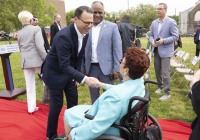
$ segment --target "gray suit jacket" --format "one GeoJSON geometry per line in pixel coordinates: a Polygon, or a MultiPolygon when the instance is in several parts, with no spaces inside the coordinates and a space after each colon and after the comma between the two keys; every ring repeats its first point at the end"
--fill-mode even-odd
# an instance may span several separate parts
{"type": "MultiPolygon", "coordinates": [[[[119,33],[117,24],[109,22],[110,21],[102,21],[102,23],[98,40],[97,49],[97,55],[100,67],[104,75],[108,75],[112,73],[113,72],[119,72],[120,70],[120,63],[119,63],[122,58],[122,43],[121,38],[119,33]]],[[[88,39],[85,50],[85,69],[86,74],[88,74],[90,69],[91,64],[92,50],[92,30],[90,30],[88,39]]]]}
{"type": "Polygon", "coordinates": [[[174,43],[177,39],[178,41],[179,33],[178,28],[175,20],[172,19],[168,17],[166,17],[162,25],[159,34],[158,32],[158,28],[159,20],[157,19],[153,21],[151,25],[149,38],[151,43],[155,40],[160,37],[164,39],[164,43],[158,46],[158,52],[161,58],[169,57],[173,56],[174,52],[174,43]]]}
{"type": "Polygon", "coordinates": [[[44,41],[42,35],[41,29],[39,26],[25,25],[18,33],[18,44],[20,49],[21,57],[21,66],[22,68],[26,68],[41,67],[42,64],[46,56],[46,52],[44,48],[44,41]]]}

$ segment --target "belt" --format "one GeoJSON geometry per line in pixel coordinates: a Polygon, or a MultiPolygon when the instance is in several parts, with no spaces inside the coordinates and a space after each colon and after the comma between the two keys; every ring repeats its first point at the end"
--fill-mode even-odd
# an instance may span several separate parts
{"type": "Polygon", "coordinates": [[[99,66],[99,63],[91,63],[91,65],[99,66]]]}

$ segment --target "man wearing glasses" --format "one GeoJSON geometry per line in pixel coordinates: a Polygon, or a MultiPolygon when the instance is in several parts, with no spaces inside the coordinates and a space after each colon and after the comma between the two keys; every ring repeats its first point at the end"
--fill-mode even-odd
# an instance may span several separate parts
{"type": "Polygon", "coordinates": [[[57,136],[58,118],[63,105],[63,91],[65,88],[66,92],[65,92],[67,103],[67,108],[77,105],[78,101],[78,96],[76,82],[80,83],[84,83],[89,86],[93,86],[96,87],[96,79],[91,77],[86,76],[80,72],[81,64],[84,57],[85,47],[87,39],[87,34],[92,27],[93,21],[93,16],[91,8],[84,6],[79,6],[75,11],[75,22],[62,29],[58,32],[54,38],[53,45],[48,54],[42,68],[43,74],[42,72],[42,77],[45,83],[50,89],[50,108],[48,117],[47,132],[46,137],[47,135],[47,140],[54,140],[57,136]]]}
{"type": "MultiPolygon", "coordinates": [[[[49,44],[45,31],[43,27],[41,27],[43,37],[45,45],[44,43],[44,45],[46,52],[48,52],[50,48],[49,49],[49,44]]],[[[32,25],[37,26],[38,26],[38,22],[39,22],[37,17],[35,16],[34,16],[32,21],[32,25]]]]}
{"type": "MultiPolygon", "coordinates": [[[[91,31],[90,29],[88,41],[85,50],[85,63],[83,67],[82,67],[84,72],[89,76],[95,77],[101,81],[102,82],[110,84],[114,84],[114,79],[120,78],[119,77],[120,65],[119,63],[122,57],[122,43],[117,24],[107,21],[103,20],[105,14],[104,7],[103,3],[99,1],[96,1],[92,3],[92,8],[94,20],[93,27],[91,31]]],[[[94,103],[99,96],[100,95],[99,90],[101,89],[97,88],[90,88],[90,94],[92,103],[94,103]]]]}
{"type": "Polygon", "coordinates": [[[170,97],[170,60],[171,58],[174,54],[174,42],[179,39],[179,34],[177,25],[176,21],[168,17],[167,16],[167,5],[164,3],[159,3],[156,9],[157,13],[158,19],[154,20],[151,25],[149,39],[154,49],[154,64],[156,76],[157,81],[159,85],[158,89],[154,92],[157,94],[160,94],[162,90],[164,91],[164,95],[158,99],[162,100],[160,101],[168,100],[170,97]]]}

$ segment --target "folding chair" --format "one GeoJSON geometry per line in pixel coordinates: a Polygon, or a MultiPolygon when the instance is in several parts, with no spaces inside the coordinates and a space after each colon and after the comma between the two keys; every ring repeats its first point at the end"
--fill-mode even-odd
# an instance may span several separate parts
{"type": "MultiPolygon", "coordinates": [[[[198,63],[200,59],[200,57],[196,57],[196,56],[192,59],[191,63],[192,67],[191,68],[187,67],[189,68],[176,68],[177,72],[182,74],[189,75],[193,75],[195,72],[195,67],[198,63]]],[[[191,76],[185,76],[183,77],[187,78],[186,81],[187,79],[190,80],[191,78],[191,76]]],[[[182,84],[183,80],[179,83],[178,87],[182,84]]]]}
{"type": "Polygon", "coordinates": [[[192,80],[193,82],[194,78],[197,78],[198,80],[200,73],[200,69],[196,71],[195,71],[194,75],[189,75],[185,74],[184,77],[186,81],[188,81],[186,85],[186,86],[190,91],[192,80]]]}
{"type": "Polygon", "coordinates": [[[181,50],[178,50],[171,59],[170,62],[171,64],[176,63],[181,63],[182,59],[183,55],[184,57],[185,51],[181,50]]]}
{"type": "Polygon", "coordinates": [[[176,68],[177,72],[181,73],[185,74],[183,73],[188,74],[194,74],[194,69],[197,64],[198,64],[200,57],[195,56],[192,60],[191,62],[192,66],[192,68],[176,68]]]}
{"type": "Polygon", "coordinates": [[[171,61],[170,64],[172,68],[170,73],[172,74],[170,74],[171,76],[172,79],[175,74],[176,73],[175,68],[185,68],[186,66],[186,62],[188,59],[190,55],[189,53],[185,53],[182,57],[182,60],[178,62],[176,61],[171,61]]]}

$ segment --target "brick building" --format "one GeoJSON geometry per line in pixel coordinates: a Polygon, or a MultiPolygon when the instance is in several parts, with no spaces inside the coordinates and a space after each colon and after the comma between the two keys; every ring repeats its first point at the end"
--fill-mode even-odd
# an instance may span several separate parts
{"type": "MultiPolygon", "coordinates": [[[[65,4],[65,0],[46,0],[47,3],[51,3],[52,4],[56,7],[57,11],[57,13],[61,15],[62,21],[61,19],[61,24],[62,28],[66,26],[67,24],[66,23],[66,19],[65,4]]],[[[53,16],[52,18],[52,24],[53,22],[53,16]]]]}

